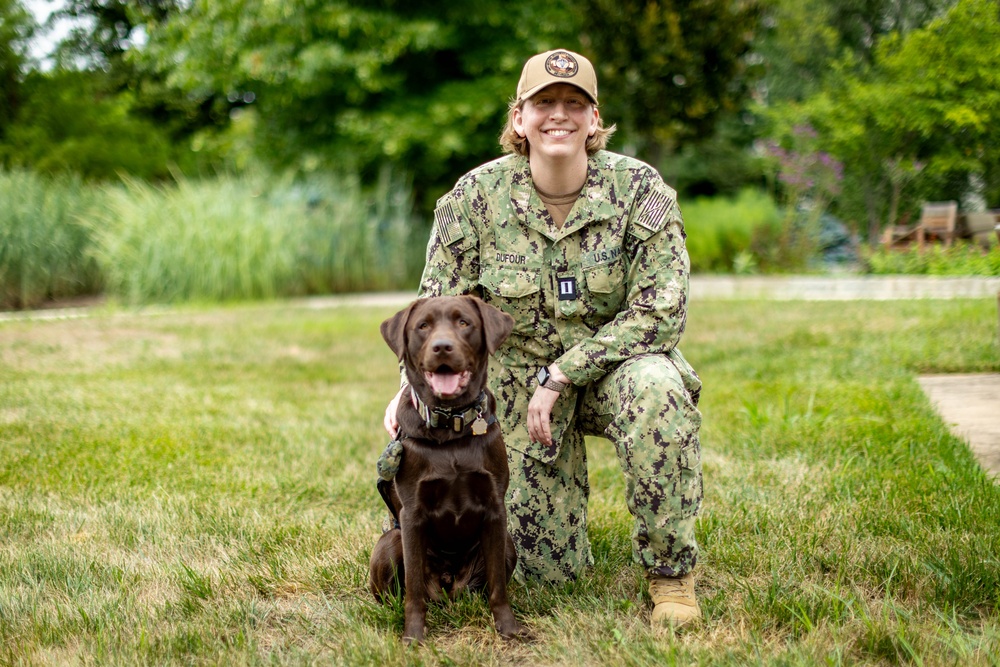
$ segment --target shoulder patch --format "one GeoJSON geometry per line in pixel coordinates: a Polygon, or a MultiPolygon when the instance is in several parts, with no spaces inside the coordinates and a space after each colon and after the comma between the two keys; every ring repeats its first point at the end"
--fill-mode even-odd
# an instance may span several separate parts
{"type": "Polygon", "coordinates": [[[664,226],[667,219],[667,215],[674,202],[673,197],[667,193],[660,190],[650,189],[638,206],[638,211],[635,221],[638,225],[654,233],[659,232],[664,226]]]}
{"type": "Polygon", "coordinates": [[[434,216],[438,234],[445,246],[450,245],[464,237],[464,233],[458,219],[451,202],[447,202],[435,209],[434,216]]]}

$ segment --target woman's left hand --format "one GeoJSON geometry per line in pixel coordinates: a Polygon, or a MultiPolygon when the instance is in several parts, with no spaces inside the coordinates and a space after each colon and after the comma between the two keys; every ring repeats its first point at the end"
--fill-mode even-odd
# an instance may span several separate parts
{"type": "MultiPolygon", "coordinates": [[[[529,402],[528,409],[528,427],[529,435],[534,442],[539,442],[547,446],[552,446],[551,426],[550,426],[552,410],[560,395],[557,391],[538,386],[529,402]]],[[[550,365],[549,370],[553,380],[569,384],[569,380],[556,365],[550,365]]]]}

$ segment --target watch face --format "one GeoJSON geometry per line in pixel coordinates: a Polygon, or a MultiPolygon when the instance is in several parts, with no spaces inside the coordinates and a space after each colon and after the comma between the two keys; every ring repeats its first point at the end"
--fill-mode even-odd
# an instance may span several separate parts
{"type": "Polygon", "coordinates": [[[539,385],[543,385],[550,379],[550,374],[547,368],[543,366],[538,372],[536,377],[539,385]]]}

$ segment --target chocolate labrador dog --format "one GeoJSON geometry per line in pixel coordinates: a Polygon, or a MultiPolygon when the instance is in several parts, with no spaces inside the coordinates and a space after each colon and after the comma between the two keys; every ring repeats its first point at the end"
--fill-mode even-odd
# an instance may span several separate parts
{"type": "Polygon", "coordinates": [[[381,324],[382,336],[404,365],[409,387],[400,398],[397,415],[403,455],[394,479],[380,481],[380,490],[398,525],[382,534],[370,559],[370,589],[380,602],[400,591],[404,596],[404,642],[420,642],[424,636],[428,599],[437,601],[465,590],[486,590],[497,631],[506,638],[522,634],[508,601],[507,584],[517,562],[514,543],[507,529],[504,499],[509,481],[508,463],[500,429],[495,417],[495,398],[486,386],[488,358],[508,336],[514,323],[510,316],[472,296],[422,298],[381,324]]]}

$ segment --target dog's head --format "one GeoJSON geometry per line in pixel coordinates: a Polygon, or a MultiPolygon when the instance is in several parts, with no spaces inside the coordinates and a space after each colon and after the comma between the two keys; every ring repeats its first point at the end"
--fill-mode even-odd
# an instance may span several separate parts
{"type": "Polygon", "coordinates": [[[425,402],[430,401],[434,404],[458,404],[474,400],[485,385],[488,354],[494,353],[511,332],[513,325],[512,317],[472,296],[448,296],[420,299],[381,324],[380,330],[385,341],[403,363],[411,386],[425,402]]]}

